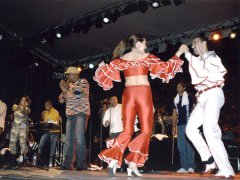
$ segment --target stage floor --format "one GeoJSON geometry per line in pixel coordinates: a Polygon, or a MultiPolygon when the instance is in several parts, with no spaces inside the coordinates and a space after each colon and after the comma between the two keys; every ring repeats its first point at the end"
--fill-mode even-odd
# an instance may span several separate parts
{"type": "MultiPolygon", "coordinates": [[[[98,180],[115,179],[113,180],[131,179],[131,177],[127,177],[126,173],[117,173],[116,177],[109,177],[107,173],[104,171],[84,171],[78,172],[80,171],[74,171],[66,170],[64,171],[56,169],[53,168],[48,171],[39,169],[34,167],[24,167],[18,170],[0,170],[0,179],[15,179],[23,179],[21,180],[28,179],[32,179],[43,180],[41,179],[67,180],[71,179],[72,180],[84,180],[91,179],[98,180]]],[[[209,177],[202,177],[198,174],[185,174],[181,175],[173,172],[167,171],[162,171],[156,172],[157,171],[150,173],[143,173],[143,177],[138,178],[136,177],[132,177],[135,179],[168,179],[175,180],[179,179],[194,180],[200,180],[206,179],[204,180],[212,179],[209,177]]],[[[234,179],[240,179],[240,174],[238,173],[235,177],[234,179]]]]}

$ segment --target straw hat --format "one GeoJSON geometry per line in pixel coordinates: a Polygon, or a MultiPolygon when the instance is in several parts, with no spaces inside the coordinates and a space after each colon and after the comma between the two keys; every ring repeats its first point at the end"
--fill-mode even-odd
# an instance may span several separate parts
{"type": "Polygon", "coordinates": [[[66,74],[78,74],[81,72],[75,67],[69,67],[68,66],[67,71],[63,72],[66,74]]]}

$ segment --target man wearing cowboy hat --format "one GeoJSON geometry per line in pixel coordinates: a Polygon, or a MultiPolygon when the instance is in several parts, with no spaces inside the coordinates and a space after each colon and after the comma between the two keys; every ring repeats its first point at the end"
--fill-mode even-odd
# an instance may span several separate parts
{"type": "Polygon", "coordinates": [[[87,128],[88,119],[90,114],[89,91],[89,84],[87,80],[79,78],[80,71],[75,67],[69,67],[65,73],[68,78],[67,82],[62,80],[60,83],[60,87],[62,91],[59,97],[59,103],[66,103],[66,114],[67,118],[66,129],[66,140],[67,150],[65,160],[61,168],[66,170],[73,169],[73,159],[75,152],[73,152],[75,142],[77,147],[75,148],[76,154],[77,167],[75,168],[79,171],[86,168],[86,157],[85,153],[86,145],[85,132],[87,128]]]}

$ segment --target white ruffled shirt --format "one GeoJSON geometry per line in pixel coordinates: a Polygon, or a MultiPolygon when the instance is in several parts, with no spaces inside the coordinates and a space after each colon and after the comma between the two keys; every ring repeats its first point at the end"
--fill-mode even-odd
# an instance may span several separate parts
{"type": "Polygon", "coordinates": [[[192,84],[195,85],[195,89],[199,91],[204,89],[208,87],[213,87],[211,86],[220,85],[222,88],[224,85],[224,76],[227,72],[227,71],[223,65],[220,58],[216,55],[214,51],[210,51],[205,54],[202,60],[200,57],[193,56],[191,53],[186,53],[185,56],[186,58],[189,62],[189,70],[192,80],[192,84]]]}

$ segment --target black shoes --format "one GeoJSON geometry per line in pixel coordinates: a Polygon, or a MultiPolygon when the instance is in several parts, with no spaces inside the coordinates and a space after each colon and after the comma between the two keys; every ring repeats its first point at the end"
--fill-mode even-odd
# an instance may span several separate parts
{"type": "Polygon", "coordinates": [[[61,165],[60,170],[73,170],[73,168],[64,166],[62,166],[61,165]]]}

